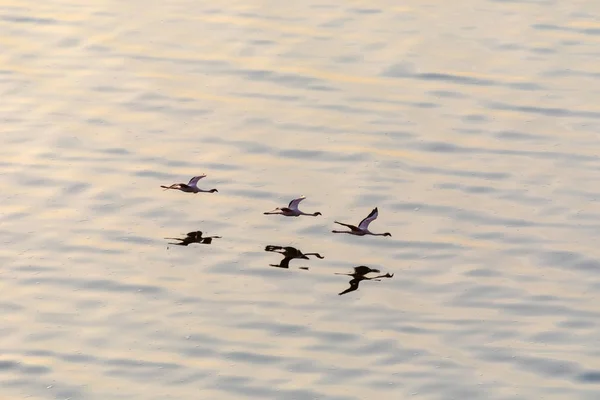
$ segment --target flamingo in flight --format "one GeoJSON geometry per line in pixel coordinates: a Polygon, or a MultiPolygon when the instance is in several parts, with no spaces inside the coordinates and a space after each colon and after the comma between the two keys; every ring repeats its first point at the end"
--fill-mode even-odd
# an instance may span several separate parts
{"type": "Polygon", "coordinates": [[[369,224],[375,220],[378,216],[378,209],[379,208],[375,207],[368,216],[361,221],[358,226],[348,224],[335,221],[334,222],[349,228],[351,231],[339,231],[333,230],[332,233],[345,233],[360,236],[370,235],[377,236],[392,236],[389,232],[383,233],[374,233],[370,232],[368,228],[369,224]]]}
{"type": "Polygon", "coordinates": [[[322,215],[320,212],[308,213],[303,212],[298,209],[299,203],[307,198],[305,196],[301,196],[301,197],[294,199],[290,201],[287,207],[278,207],[273,210],[268,212],[264,212],[265,215],[275,215],[292,216],[297,217],[301,215],[310,216],[315,216],[322,215]]]}
{"type": "Polygon", "coordinates": [[[183,183],[177,183],[167,186],[161,185],[161,188],[164,188],[166,190],[170,189],[179,190],[183,192],[189,193],[193,193],[195,194],[200,192],[211,193],[218,192],[217,189],[204,190],[197,187],[197,184],[199,180],[207,176],[205,173],[201,175],[192,177],[187,184],[183,183]]]}

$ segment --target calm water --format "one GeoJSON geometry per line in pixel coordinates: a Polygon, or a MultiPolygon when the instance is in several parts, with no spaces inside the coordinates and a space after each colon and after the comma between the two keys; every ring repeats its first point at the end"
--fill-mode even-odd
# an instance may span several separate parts
{"type": "Polygon", "coordinates": [[[333,400],[412,399],[507,400],[600,398],[600,245],[600,140],[600,4],[596,1],[347,1],[175,1],[55,0],[44,2],[7,0],[0,2],[0,144],[0,226],[2,267],[0,271],[0,395],[13,399],[322,399],[333,400]],[[393,237],[357,237],[331,234],[334,220],[357,224],[376,205],[381,213],[370,229],[393,237]],[[362,282],[358,290],[340,296],[350,277],[338,276],[361,264],[394,274],[394,278],[362,282]],[[321,211],[322,217],[286,218],[261,214],[304,193],[303,211],[321,211]],[[218,188],[219,193],[190,195],[158,188],[206,172],[200,188],[218,188]],[[168,246],[165,238],[196,230],[223,237],[210,245],[168,246]],[[283,257],[266,246],[290,246],[325,257],[290,261],[290,269],[273,268],[283,257]]]}

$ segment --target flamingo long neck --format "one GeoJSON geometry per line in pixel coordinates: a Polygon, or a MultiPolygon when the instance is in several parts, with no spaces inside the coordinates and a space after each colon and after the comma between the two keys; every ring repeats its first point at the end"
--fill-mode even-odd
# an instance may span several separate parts
{"type": "Polygon", "coordinates": [[[384,236],[387,234],[383,233],[374,233],[368,232],[368,234],[375,236],[384,236]]]}
{"type": "Polygon", "coordinates": [[[312,216],[316,216],[316,213],[306,213],[298,209],[292,209],[293,212],[298,214],[299,215],[312,216]]]}

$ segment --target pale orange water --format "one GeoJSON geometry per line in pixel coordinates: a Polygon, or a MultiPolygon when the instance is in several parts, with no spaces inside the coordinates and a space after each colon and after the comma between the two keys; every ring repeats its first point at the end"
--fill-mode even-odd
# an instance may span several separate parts
{"type": "Polygon", "coordinates": [[[589,1],[322,1],[85,1],[5,1],[0,2],[0,224],[2,268],[0,272],[0,396],[13,399],[325,399],[329,400],[420,399],[600,399],[598,274],[600,270],[599,110],[600,3],[589,1]],[[333,235],[334,220],[357,224],[376,205],[380,216],[370,227],[375,232],[392,232],[392,238],[333,235]],[[336,275],[360,264],[396,274],[392,279],[362,283],[358,290],[339,297],[349,278],[336,275]],[[264,250],[267,245],[290,246],[324,255],[325,259],[293,260],[289,270],[272,268],[282,257],[264,250]],[[209,246],[168,247],[164,238],[195,230],[222,237],[209,246]],[[320,217],[286,218],[261,214],[304,193],[303,211],[323,213],[320,217]],[[202,172],[208,175],[199,186],[219,193],[194,195],[160,190],[159,185],[183,181],[202,172]]]}

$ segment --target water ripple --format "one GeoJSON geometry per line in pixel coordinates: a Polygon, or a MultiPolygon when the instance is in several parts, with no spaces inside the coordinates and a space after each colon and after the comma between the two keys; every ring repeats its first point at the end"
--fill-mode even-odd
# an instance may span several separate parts
{"type": "Polygon", "coordinates": [[[3,42],[0,167],[0,249],[3,323],[0,332],[5,348],[0,362],[2,394],[7,398],[142,399],[386,399],[390,398],[518,400],[527,399],[597,399],[600,380],[597,345],[600,254],[595,243],[600,221],[596,183],[599,169],[597,90],[597,12],[591,4],[573,3],[569,12],[546,0],[491,0],[465,12],[451,4],[359,2],[341,6],[325,2],[209,5],[186,0],[148,4],[136,0],[120,6],[69,1],[0,7],[3,42]],[[371,229],[394,234],[391,238],[332,235],[333,220],[357,222],[376,205],[381,212],[371,229]],[[322,217],[270,218],[261,213],[303,193],[310,198],[301,209],[322,211],[322,217]],[[272,268],[280,259],[264,249],[273,244],[321,253],[324,260],[294,260],[289,268],[272,268]],[[363,264],[395,277],[361,283],[360,289],[339,297],[351,278],[339,275],[363,264]],[[184,181],[202,172],[209,175],[203,184],[220,192],[194,195],[159,189],[162,184],[184,181]],[[209,245],[171,246],[164,238],[199,230],[222,237],[209,245]]]}

